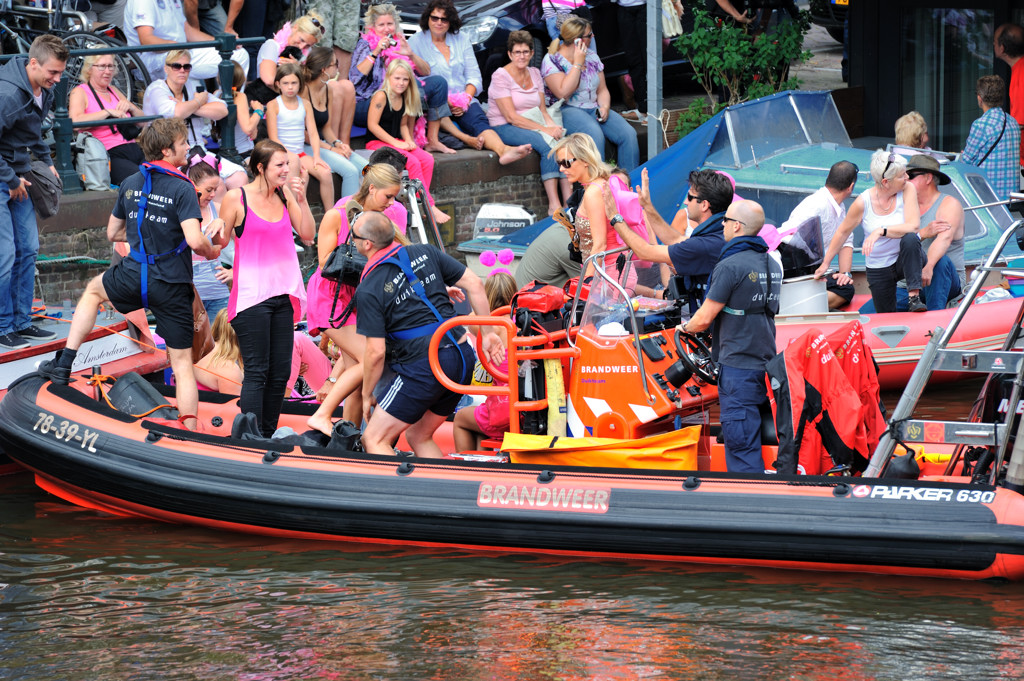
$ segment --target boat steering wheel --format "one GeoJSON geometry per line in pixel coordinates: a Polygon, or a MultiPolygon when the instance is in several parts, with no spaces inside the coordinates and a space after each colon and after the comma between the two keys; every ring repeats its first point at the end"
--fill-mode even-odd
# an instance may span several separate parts
{"type": "Polygon", "coordinates": [[[674,339],[678,355],[684,366],[693,374],[706,383],[717,386],[720,368],[712,358],[711,352],[703,340],[694,334],[684,332],[677,326],[674,339]]]}

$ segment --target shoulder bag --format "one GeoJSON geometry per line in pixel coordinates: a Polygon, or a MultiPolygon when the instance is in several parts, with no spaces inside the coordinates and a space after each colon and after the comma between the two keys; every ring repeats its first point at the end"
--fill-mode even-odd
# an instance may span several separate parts
{"type": "Polygon", "coordinates": [[[363,270],[367,263],[367,258],[358,252],[355,246],[351,241],[351,229],[345,242],[339,244],[329,256],[321,270],[321,276],[330,281],[354,287],[358,286],[363,270]]]}
{"type": "MultiPolygon", "coordinates": [[[[126,140],[131,141],[138,137],[141,132],[141,128],[136,123],[115,123],[108,126],[112,132],[116,130],[126,140]]],[[[99,98],[94,88],[88,83],[86,83],[93,95],[95,100],[101,109],[105,108],[99,98]]]]}

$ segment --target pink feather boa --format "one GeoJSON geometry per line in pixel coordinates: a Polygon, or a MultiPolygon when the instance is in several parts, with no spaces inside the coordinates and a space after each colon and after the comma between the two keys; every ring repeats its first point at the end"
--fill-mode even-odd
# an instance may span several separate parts
{"type": "MultiPolygon", "coordinates": [[[[394,59],[400,59],[406,61],[409,65],[411,73],[415,74],[415,67],[410,57],[400,53],[400,44],[395,44],[383,50],[380,55],[384,57],[386,69],[394,59]]],[[[426,127],[426,121],[425,117],[421,116],[416,120],[413,132],[415,144],[422,148],[427,144],[426,127]]],[[[360,36],[370,45],[371,50],[375,49],[383,38],[373,31],[368,31],[360,36]]],[[[422,88],[422,79],[417,78],[418,85],[422,88]]]]}
{"type": "MultiPolygon", "coordinates": [[[[281,51],[287,46],[287,42],[291,34],[292,30],[291,22],[286,22],[278,32],[274,34],[272,39],[279,45],[279,51],[281,51]]],[[[308,55],[310,47],[306,47],[303,51],[303,55],[304,59],[308,55]]]]}

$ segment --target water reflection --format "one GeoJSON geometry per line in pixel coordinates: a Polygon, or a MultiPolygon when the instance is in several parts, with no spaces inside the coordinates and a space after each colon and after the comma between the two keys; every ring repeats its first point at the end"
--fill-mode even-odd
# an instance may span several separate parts
{"type": "Polygon", "coordinates": [[[5,660],[2,678],[21,679],[437,679],[778,678],[809,679],[942,678],[1003,679],[1024,677],[1019,641],[1024,599],[1022,586],[656,564],[583,562],[528,556],[395,549],[391,547],[278,541],[109,517],[68,506],[35,490],[27,476],[0,481],[0,659],[5,660]]]}

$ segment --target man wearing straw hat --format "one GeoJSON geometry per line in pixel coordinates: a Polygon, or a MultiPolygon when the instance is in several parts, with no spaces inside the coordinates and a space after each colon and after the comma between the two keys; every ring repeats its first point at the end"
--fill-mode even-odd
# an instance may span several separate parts
{"type": "Polygon", "coordinates": [[[908,161],[907,170],[909,179],[916,189],[921,218],[919,233],[927,259],[922,271],[923,296],[929,310],[940,309],[959,295],[966,283],[964,255],[964,211],[960,202],[953,196],[943,196],[938,187],[950,184],[950,178],[940,170],[940,162],[928,155],[915,155],[908,161]]]}

